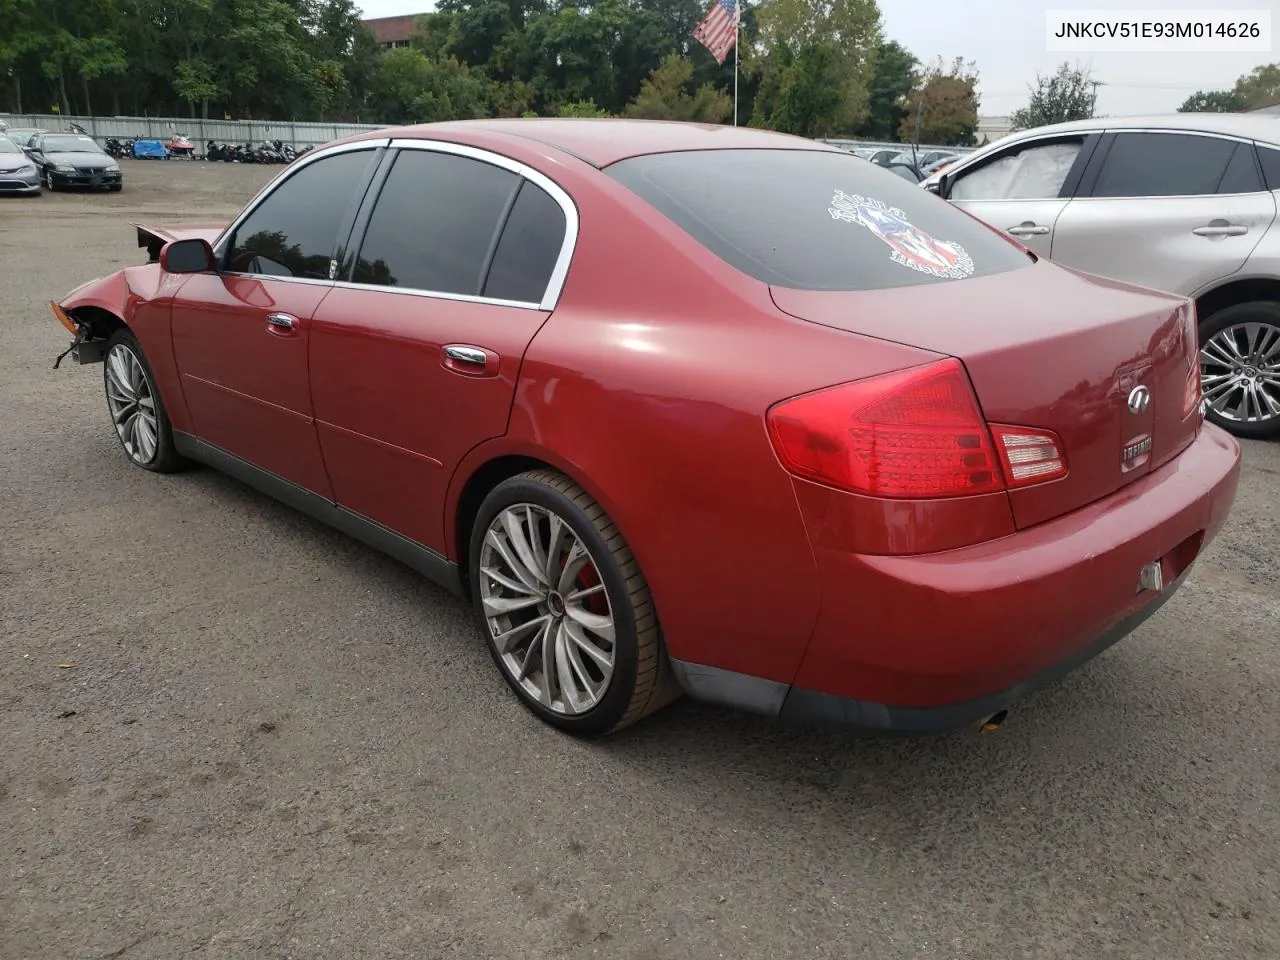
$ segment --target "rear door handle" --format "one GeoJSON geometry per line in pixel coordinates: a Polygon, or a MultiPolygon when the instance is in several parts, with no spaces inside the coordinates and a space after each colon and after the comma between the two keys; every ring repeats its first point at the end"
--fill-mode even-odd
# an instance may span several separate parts
{"type": "Polygon", "coordinates": [[[450,344],[444,346],[441,359],[442,366],[451,371],[465,376],[476,377],[496,376],[500,369],[500,357],[492,351],[476,346],[464,344],[450,344]]]}
{"type": "Polygon", "coordinates": [[[1199,236],[1212,237],[1242,236],[1248,233],[1248,226],[1239,224],[1230,224],[1223,221],[1216,221],[1208,225],[1198,227],[1193,229],[1192,233],[1199,236]]]}
{"type": "Polygon", "coordinates": [[[1049,233],[1051,229],[1047,226],[1039,225],[1029,221],[1016,226],[1008,228],[1007,232],[1011,235],[1016,236],[1044,235],[1049,233]]]}

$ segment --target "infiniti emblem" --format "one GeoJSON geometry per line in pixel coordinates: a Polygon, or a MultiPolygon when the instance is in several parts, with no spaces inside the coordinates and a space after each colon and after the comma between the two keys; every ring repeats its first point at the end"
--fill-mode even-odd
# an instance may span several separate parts
{"type": "Polygon", "coordinates": [[[1143,385],[1138,385],[1128,394],[1127,405],[1130,413],[1136,415],[1143,413],[1149,405],[1151,397],[1149,389],[1143,385]]]}

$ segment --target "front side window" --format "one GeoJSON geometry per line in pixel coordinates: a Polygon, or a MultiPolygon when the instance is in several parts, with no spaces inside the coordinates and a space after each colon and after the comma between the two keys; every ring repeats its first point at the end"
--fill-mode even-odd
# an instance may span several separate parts
{"type": "Polygon", "coordinates": [[[958,177],[949,191],[949,199],[960,201],[1049,199],[1057,198],[1083,145],[1082,139],[1028,145],[1000,157],[958,177]]]}
{"type": "Polygon", "coordinates": [[[342,153],[316,160],[304,166],[273,190],[236,229],[227,250],[225,269],[231,272],[273,276],[327,280],[339,229],[352,203],[359,201],[356,191],[375,152],[370,149],[342,153]]]}
{"type": "Polygon", "coordinates": [[[1239,141],[1181,133],[1135,133],[1119,133],[1107,153],[1092,190],[1094,197],[1168,197],[1209,195],[1217,193],[1239,141]]]}
{"type": "Polygon", "coordinates": [[[517,174],[489,163],[440,151],[405,149],[400,152],[379,194],[361,244],[353,278],[355,282],[448,294],[479,295],[483,273],[501,220],[522,180],[517,174]]]}
{"type": "Polygon", "coordinates": [[[813,291],[855,291],[913,286],[995,274],[1029,266],[1033,260],[1019,248],[957,208],[895,174],[842,151],[757,149],[721,149],[656,154],[629,158],[606,167],[604,172],[639,196],[710,251],[742,273],[771,285],[813,291]]]}

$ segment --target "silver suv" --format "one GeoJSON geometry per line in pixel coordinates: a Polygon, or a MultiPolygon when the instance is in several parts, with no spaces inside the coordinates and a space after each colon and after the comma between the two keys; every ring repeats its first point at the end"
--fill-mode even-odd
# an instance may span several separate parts
{"type": "Polygon", "coordinates": [[[977,151],[921,184],[1017,239],[1037,254],[1080,270],[1186,296],[1196,301],[1201,331],[1201,371],[1210,419],[1239,437],[1280,436],[1280,226],[1276,225],[1280,178],[1280,118],[1235,114],[1177,114],[1170,116],[1095,119],[1043,127],[1014,134],[977,151]]]}

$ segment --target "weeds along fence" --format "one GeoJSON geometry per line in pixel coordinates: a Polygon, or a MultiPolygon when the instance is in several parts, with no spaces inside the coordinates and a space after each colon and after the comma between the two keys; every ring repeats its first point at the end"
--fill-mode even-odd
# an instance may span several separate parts
{"type": "MultiPolygon", "coordinates": [[[[109,138],[167,138],[177,133],[192,139],[200,155],[208,141],[255,144],[278,139],[296,149],[318,145],[356,133],[380,129],[386,125],[244,120],[238,121],[151,117],[92,117],[49,114],[0,114],[1,118],[12,128],[36,128],[54,131],[67,130],[73,121],[99,141],[109,138]]],[[[826,139],[822,141],[848,150],[890,148],[911,152],[908,144],[846,139],[826,139]]],[[[933,150],[945,150],[963,153],[971,149],[921,143],[916,149],[921,153],[933,150]]]]}

